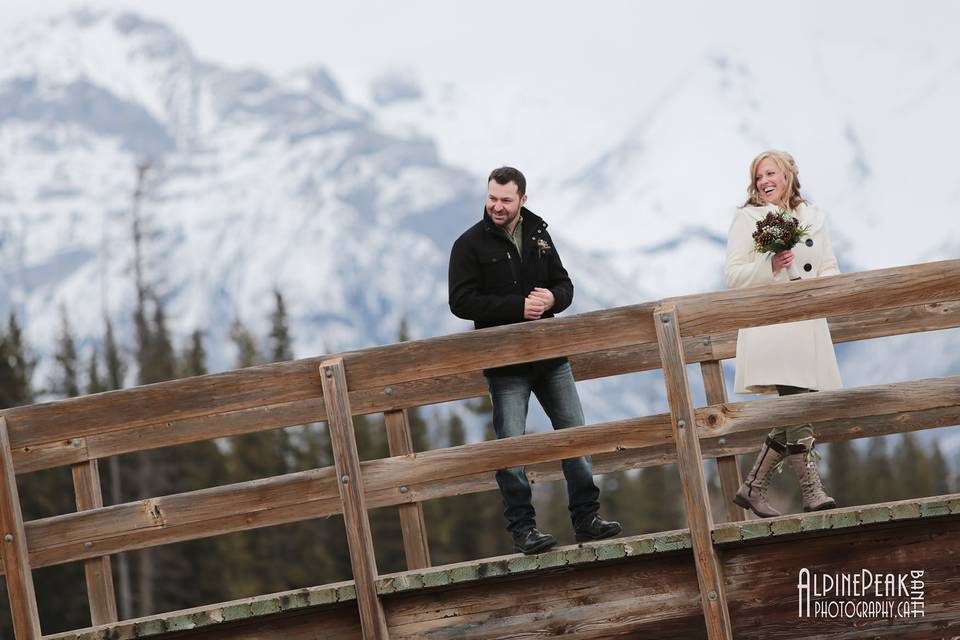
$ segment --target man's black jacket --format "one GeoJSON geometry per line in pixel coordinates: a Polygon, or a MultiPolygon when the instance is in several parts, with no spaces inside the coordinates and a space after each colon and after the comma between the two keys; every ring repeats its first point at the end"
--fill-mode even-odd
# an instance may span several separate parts
{"type": "MultiPolygon", "coordinates": [[[[463,233],[452,246],[449,267],[449,306],[457,317],[473,320],[476,329],[523,322],[525,297],[536,287],[549,289],[554,295],[555,305],[541,317],[549,318],[569,307],[573,298],[573,285],[548,232],[546,222],[526,208],[522,208],[522,257],[504,231],[495,225],[485,211],[482,220],[463,233]]],[[[525,366],[513,366],[484,371],[489,375],[521,373],[525,366]]]]}

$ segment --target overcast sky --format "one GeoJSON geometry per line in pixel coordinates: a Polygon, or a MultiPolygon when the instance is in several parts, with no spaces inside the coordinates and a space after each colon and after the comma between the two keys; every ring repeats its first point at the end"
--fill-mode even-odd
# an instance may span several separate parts
{"type": "MultiPolygon", "coordinates": [[[[186,37],[201,58],[231,66],[252,66],[276,73],[316,64],[328,66],[349,92],[359,91],[372,76],[386,69],[410,69],[424,82],[471,78],[492,86],[496,81],[538,83],[558,99],[571,99],[588,92],[595,98],[616,99],[616,86],[626,78],[645,77],[656,83],[707,49],[720,48],[750,56],[782,58],[786,61],[816,38],[873,44],[885,41],[921,45],[956,36],[960,28],[960,2],[853,2],[827,1],[779,2],[705,1],[647,2],[620,0],[587,4],[562,0],[459,2],[447,0],[354,0],[350,2],[175,0],[104,1],[88,4],[55,0],[34,0],[7,4],[0,14],[0,29],[12,27],[20,21],[81,6],[130,8],[141,14],[168,22],[186,37]]],[[[771,77],[771,90],[780,85],[771,77]]]]}

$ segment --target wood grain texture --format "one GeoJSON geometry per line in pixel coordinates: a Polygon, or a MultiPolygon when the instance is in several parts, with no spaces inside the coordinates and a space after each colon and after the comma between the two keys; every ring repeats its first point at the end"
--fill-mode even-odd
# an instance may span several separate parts
{"type": "MultiPolygon", "coordinates": [[[[31,406],[3,410],[15,448],[213,414],[322,397],[322,387],[315,374],[319,365],[331,355],[165,382],[31,406]]],[[[378,389],[401,383],[454,375],[486,368],[551,357],[606,350],[654,340],[650,316],[650,303],[528,323],[487,329],[343,353],[336,357],[342,358],[348,371],[349,390],[378,389]],[[498,349],[488,349],[490,343],[498,344],[498,349]]]]}
{"type": "Polygon", "coordinates": [[[7,425],[4,418],[0,415],[0,482],[0,542],[14,634],[18,640],[41,640],[41,630],[25,530],[11,452],[7,425]]]}
{"type": "Polygon", "coordinates": [[[674,438],[676,444],[685,510],[691,537],[708,637],[712,640],[732,640],[733,636],[727,603],[721,566],[711,539],[712,519],[693,407],[680,335],[680,328],[676,310],[671,304],[656,308],[654,315],[668,399],[670,406],[674,438]]]}
{"type": "MultiPolygon", "coordinates": [[[[430,566],[430,554],[422,506],[420,502],[400,504],[399,511],[406,563],[408,569],[422,569],[430,566]]],[[[390,456],[406,456],[414,453],[409,421],[406,410],[385,412],[384,416],[390,456]]]]}
{"type": "MultiPolygon", "coordinates": [[[[224,486],[30,522],[26,526],[32,566],[39,567],[134,549],[335,514],[341,511],[333,469],[328,467],[245,483],[224,486]]],[[[482,442],[452,449],[422,452],[398,465],[378,460],[363,462],[367,506],[372,508],[495,489],[492,470],[504,460],[528,467],[528,475],[534,483],[561,479],[558,462],[546,462],[555,455],[593,455],[597,473],[676,462],[669,416],[663,415],[634,420],[594,425],[525,436],[518,448],[512,440],[482,442]]],[[[829,442],[960,424],[960,407],[901,412],[903,399],[922,395],[941,403],[937,393],[923,394],[914,383],[898,383],[892,386],[844,390],[838,393],[868,394],[870,410],[890,413],[862,418],[844,418],[816,423],[818,441],[829,442]],[[874,390],[892,400],[885,408],[874,390]]],[[[750,420],[749,429],[704,437],[700,442],[704,458],[755,452],[770,423],[750,420]]],[[[768,406],[757,415],[778,418],[781,424],[795,424],[817,407],[815,394],[730,404],[734,416],[753,412],[752,403],[785,404],[789,410],[777,414],[768,406]]],[[[702,426],[724,407],[697,409],[698,421],[702,426]]]]}
{"type": "Polygon", "coordinates": [[[863,419],[873,416],[893,416],[921,411],[944,410],[950,414],[960,403],[960,376],[949,377],[819,392],[812,394],[797,395],[710,406],[699,411],[697,419],[701,438],[729,436],[741,432],[755,432],[776,427],[787,427],[808,422],[815,424],[863,419]]]}
{"type": "MultiPolygon", "coordinates": [[[[84,569],[91,620],[94,626],[118,621],[117,607],[110,559],[108,555],[84,560],[84,569]]],[[[82,511],[103,508],[103,501],[97,460],[77,464],[72,467],[72,475],[74,483],[77,511],[82,511]]]]}
{"type": "MultiPolygon", "coordinates": [[[[796,514],[770,520],[719,525],[713,533],[736,530],[735,542],[724,544],[723,562],[737,638],[944,638],[934,633],[959,628],[955,610],[960,570],[960,493],[951,495],[811,514],[796,514]],[[797,619],[797,574],[802,566],[824,572],[866,568],[879,573],[918,569],[926,571],[925,618],[842,621],[797,619]],[[760,537],[753,530],[766,523],[768,532],[760,537]]],[[[706,638],[689,533],[681,530],[558,548],[535,556],[510,555],[382,576],[377,581],[392,638],[673,638],[706,638]]],[[[45,640],[108,640],[190,638],[294,639],[358,637],[360,630],[353,582],[344,582],[195,608],[102,627],[52,635],[45,640]]]]}
{"type": "Polygon", "coordinates": [[[960,300],[960,259],[938,262],[767,285],[666,299],[661,303],[675,305],[682,327],[680,332],[683,336],[710,334],[736,329],[854,313],[866,313],[925,304],[960,300]]]}
{"type": "MultiPolygon", "coordinates": [[[[716,459],[721,490],[724,520],[728,522],[747,519],[749,513],[733,503],[731,498],[736,492],[742,482],[742,478],[736,455],[720,456],[716,459]]],[[[700,363],[706,399],[708,405],[722,404],[727,402],[727,394],[721,361],[714,360],[700,363]]]]}
{"type": "Polygon", "coordinates": [[[330,435],[353,575],[357,592],[358,607],[365,640],[389,640],[384,612],[376,588],[377,570],[369,520],[364,498],[364,481],[359,460],[350,408],[343,359],[336,358],[325,361],[319,366],[327,412],[330,435]]]}
{"type": "MultiPolygon", "coordinates": [[[[243,398],[210,393],[208,407],[183,417],[186,403],[198,401],[182,395],[196,384],[208,389],[211,383],[228,391],[241,383],[239,376],[216,374],[192,379],[185,388],[182,381],[110,393],[136,394],[144,403],[164,396],[169,403],[160,406],[166,413],[147,420],[128,420],[130,413],[118,402],[115,412],[105,413],[104,404],[113,402],[118,396],[102,395],[7,410],[0,415],[14,413],[15,420],[38,427],[32,416],[58,410],[64,422],[71,425],[88,412],[100,412],[102,419],[88,435],[45,432],[31,428],[32,442],[21,441],[12,433],[15,465],[17,474],[114,455],[325,420],[326,415],[320,391],[299,399],[284,401],[282,397],[257,399],[253,406],[230,404],[243,398]]],[[[479,371],[392,383],[388,386],[350,391],[353,414],[369,414],[485,395],[487,388],[479,371]]],[[[829,318],[833,340],[841,342],[960,326],[960,302],[953,300],[829,318]]],[[[660,360],[655,341],[571,355],[571,362],[577,381],[660,368],[660,360]]],[[[736,330],[709,335],[683,337],[686,362],[727,359],[735,356],[736,330]]],[[[258,376],[287,375],[303,361],[254,368],[258,376]]],[[[312,376],[315,370],[308,367],[301,375],[312,376]]],[[[250,380],[242,380],[243,387],[251,386],[250,380]]]]}

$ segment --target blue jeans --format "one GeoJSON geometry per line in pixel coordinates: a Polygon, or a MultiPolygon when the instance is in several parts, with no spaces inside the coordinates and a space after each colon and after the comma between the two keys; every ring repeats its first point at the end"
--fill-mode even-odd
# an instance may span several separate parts
{"type": "MultiPolygon", "coordinates": [[[[493,406],[493,425],[498,438],[524,435],[531,390],[536,396],[555,429],[584,425],[584,417],[569,362],[548,362],[527,364],[528,371],[521,375],[487,376],[487,382],[493,406]]],[[[507,529],[516,535],[524,532],[535,526],[535,511],[532,505],[531,488],[523,466],[499,470],[496,474],[504,505],[504,514],[508,522],[507,529]]],[[[574,526],[587,522],[599,511],[599,489],[593,481],[591,457],[579,457],[561,461],[567,485],[568,504],[574,526]]]]}

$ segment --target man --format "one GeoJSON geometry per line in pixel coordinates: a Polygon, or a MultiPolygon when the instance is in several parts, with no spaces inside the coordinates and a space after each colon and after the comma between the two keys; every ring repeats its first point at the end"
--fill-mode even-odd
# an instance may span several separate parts
{"type": "MultiPolygon", "coordinates": [[[[527,197],[525,176],[514,167],[497,168],[488,177],[488,195],[482,220],[463,233],[453,245],[449,268],[449,303],[453,314],[473,321],[477,329],[547,318],[566,309],[572,303],[573,287],[543,220],[524,207],[527,197]]],[[[493,422],[498,439],[524,434],[530,392],[535,393],[555,429],[584,425],[583,413],[568,360],[563,357],[484,370],[493,406],[493,422]]],[[[537,530],[530,485],[523,467],[499,470],[496,475],[504,503],[504,513],[517,551],[533,555],[556,545],[555,537],[537,530]]],[[[577,542],[605,539],[621,532],[620,523],[606,521],[598,516],[599,490],[593,480],[591,458],[581,457],[561,462],[567,485],[570,512],[577,542]]]]}

